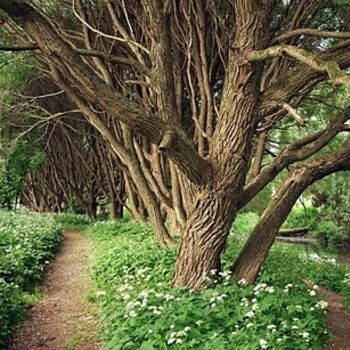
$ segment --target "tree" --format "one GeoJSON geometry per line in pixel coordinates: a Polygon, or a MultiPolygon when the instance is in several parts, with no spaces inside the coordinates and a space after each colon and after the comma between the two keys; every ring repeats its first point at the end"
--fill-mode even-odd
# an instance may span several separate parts
{"type": "Polygon", "coordinates": [[[290,118],[301,126],[307,123],[298,110],[317,84],[323,81],[349,88],[350,79],[345,70],[350,64],[350,36],[344,14],[348,3],[333,1],[238,0],[234,1],[165,1],[155,0],[119,2],[109,1],[92,3],[77,0],[70,4],[64,1],[46,1],[39,11],[38,1],[0,0],[5,31],[4,40],[16,40],[18,47],[4,45],[3,49],[32,50],[57,84],[113,150],[124,173],[129,199],[134,202],[135,217],[144,208],[160,242],[166,245],[173,241],[163,222],[167,216],[181,231],[181,240],[174,273],[173,285],[200,289],[211,270],[220,271],[220,258],[237,211],[248,203],[284,170],[293,168],[268,206],[233,267],[236,276],[251,282],[255,279],[277,232],[300,194],[311,184],[330,173],[350,169],[350,144],[346,140],[333,154],[313,157],[341,133],[348,130],[349,108],[335,114],[330,121],[321,125],[316,132],[302,132],[286,146],[273,146],[274,158],[267,156],[269,137],[290,118]],[[136,188],[139,205],[132,198],[135,192],[136,188]]]}

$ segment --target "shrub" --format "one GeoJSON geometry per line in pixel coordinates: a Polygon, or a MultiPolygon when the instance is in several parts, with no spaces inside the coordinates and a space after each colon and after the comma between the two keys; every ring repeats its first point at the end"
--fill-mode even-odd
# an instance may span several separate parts
{"type": "Polygon", "coordinates": [[[336,243],[336,242],[341,236],[341,231],[334,222],[330,221],[322,221],[317,224],[315,231],[314,229],[314,235],[323,239],[328,243],[336,243]]]}
{"type": "Polygon", "coordinates": [[[319,216],[318,210],[314,207],[310,206],[310,207],[303,208],[305,207],[300,207],[294,208],[290,214],[289,215],[284,226],[287,228],[291,228],[302,227],[306,226],[310,227],[310,231],[315,229],[318,222],[319,216]]]}

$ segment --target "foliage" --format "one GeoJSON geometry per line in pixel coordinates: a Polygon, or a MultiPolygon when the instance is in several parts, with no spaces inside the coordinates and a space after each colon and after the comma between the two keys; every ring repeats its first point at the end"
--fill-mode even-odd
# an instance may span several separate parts
{"type": "Polygon", "coordinates": [[[319,216],[318,210],[312,206],[302,207],[304,206],[301,206],[294,208],[288,217],[285,224],[286,229],[287,228],[306,227],[304,226],[310,227],[310,230],[314,230],[316,227],[318,222],[319,216]]]}
{"type": "Polygon", "coordinates": [[[350,182],[350,177],[348,173],[343,173],[336,176],[332,175],[325,180],[315,184],[310,191],[314,205],[318,207],[321,214],[321,218],[327,222],[333,221],[337,228],[337,233],[332,235],[324,230],[324,225],[322,225],[317,229],[317,233],[326,239],[331,241],[333,243],[340,241],[350,241],[350,231],[349,227],[350,219],[350,198],[349,194],[350,182]]]}
{"type": "MultiPolygon", "coordinates": [[[[98,290],[95,295],[100,299],[106,324],[107,343],[105,349],[187,349],[272,349],[322,349],[322,343],[327,339],[324,309],[327,303],[320,301],[315,291],[309,291],[300,278],[307,278],[338,292],[349,292],[349,287],[345,283],[348,271],[345,267],[335,265],[327,260],[309,260],[313,258],[297,250],[279,245],[275,246],[256,285],[251,287],[243,287],[244,280],[238,284],[232,279],[229,271],[222,272],[217,288],[196,292],[184,289],[170,290],[171,272],[176,253],[175,249],[163,250],[158,248],[151,231],[147,226],[125,221],[110,221],[95,224],[84,232],[95,240],[97,251],[95,266],[93,271],[98,290]]],[[[238,254],[240,243],[232,236],[224,261],[225,266],[229,266],[233,257],[238,254]]],[[[246,232],[246,222],[241,226],[246,232]]]]}
{"type": "Polygon", "coordinates": [[[33,287],[40,277],[45,266],[54,255],[54,253],[62,239],[61,231],[52,218],[36,214],[24,212],[22,213],[0,212],[0,348],[13,325],[23,318],[25,309],[25,305],[29,299],[27,293],[33,291],[33,287]]]}
{"type": "Polygon", "coordinates": [[[314,232],[315,235],[324,239],[326,243],[335,243],[338,239],[340,235],[339,234],[339,230],[336,224],[332,221],[321,221],[317,226],[315,231],[314,232]]]}
{"type": "Polygon", "coordinates": [[[247,236],[253,230],[259,219],[259,215],[254,212],[242,212],[237,215],[237,216],[235,220],[231,229],[231,232],[238,234],[242,236],[247,236]]]}
{"type": "Polygon", "coordinates": [[[2,172],[0,171],[0,207],[4,207],[11,209],[13,203],[21,191],[24,178],[27,173],[40,167],[44,160],[44,154],[38,147],[33,145],[27,140],[20,140],[13,148],[11,152],[7,156],[6,164],[2,172]]]}
{"type": "Polygon", "coordinates": [[[243,210],[247,212],[254,212],[260,215],[261,215],[266,208],[266,204],[270,201],[272,194],[272,183],[268,185],[254,198],[254,199],[245,206],[243,210]]]}
{"type": "Polygon", "coordinates": [[[94,220],[85,215],[81,215],[70,213],[55,213],[53,216],[56,222],[57,223],[61,225],[64,229],[77,230],[81,230],[92,224],[94,220]]]}

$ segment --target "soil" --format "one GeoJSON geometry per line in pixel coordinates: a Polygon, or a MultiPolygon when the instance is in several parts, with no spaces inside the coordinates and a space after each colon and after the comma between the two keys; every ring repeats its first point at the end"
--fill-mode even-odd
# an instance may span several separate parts
{"type": "Polygon", "coordinates": [[[350,350],[350,313],[346,307],[346,303],[344,297],[325,289],[320,287],[319,294],[328,302],[327,325],[328,328],[334,336],[332,340],[327,343],[324,350],[350,350]]]}
{"type": "Polygon", "coordinates": [[[61,350],[65,349],[88,350],[99,350],[102,346],[98,341],[98,324],[99,320],[97,304],[87,301],[86,297],[93,286],[90,274],[90,260],[92,245],[89,239],[83,237],[76,232],[66,231],[64,234],[65,238],[64,242],[54,261],[51,262],[45,274],[40,288],[42,292],[42,299],[30,308],[25,322],[16,330],[9,343],[8,350],[61,350]]]}
{"type": "MultiPolygon", "coordinates": [[[[327,327],[333,336],[331,340],[325,344],[324,350],[350,350],[350,313],[346,305],[346,301],[344,297],[340,295],[330,291],[322,287],[318,287],[317,292],[324,300],[328,302],[327,313],[327,327]]],[[[304,280],[306,285],[311,288],[316,284],[309,280],[304,280]]]]}

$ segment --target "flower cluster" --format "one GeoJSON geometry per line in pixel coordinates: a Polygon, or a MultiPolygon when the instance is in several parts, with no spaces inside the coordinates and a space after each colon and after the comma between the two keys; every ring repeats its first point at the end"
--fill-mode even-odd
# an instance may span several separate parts
{"type": "Polygon", "coordinates": [[[273,286],[269,286],[265,283],[258,283],[254,289],[254,295],[257,296],[262,292],[266,292],[271,294],[275,292],[275,288],[273,286]]]}
{"type": "Polygon", "coordinates": [[[210,305],[211,307],[215,307],[217,302],[218,303],[223,302],[226,297],[227,299],[228,295],[226,294],[220,294],[216,292],[215,291],[212,295],[212,296],[210,300],[210,305]]]}
{"type": "MultiPolygon", "coordinates": [[[[187,326],[185,328],[177,332],[171,332],[170,336],[167,341],[167,344],[170,345],[174,344],[179,344],[183,343],[184,339],[185,338],[186,338],[188,334],[191,330],[191,327],[187,326]]],[[[170,327],[173,328],[175,327],[170,327]]]]}

